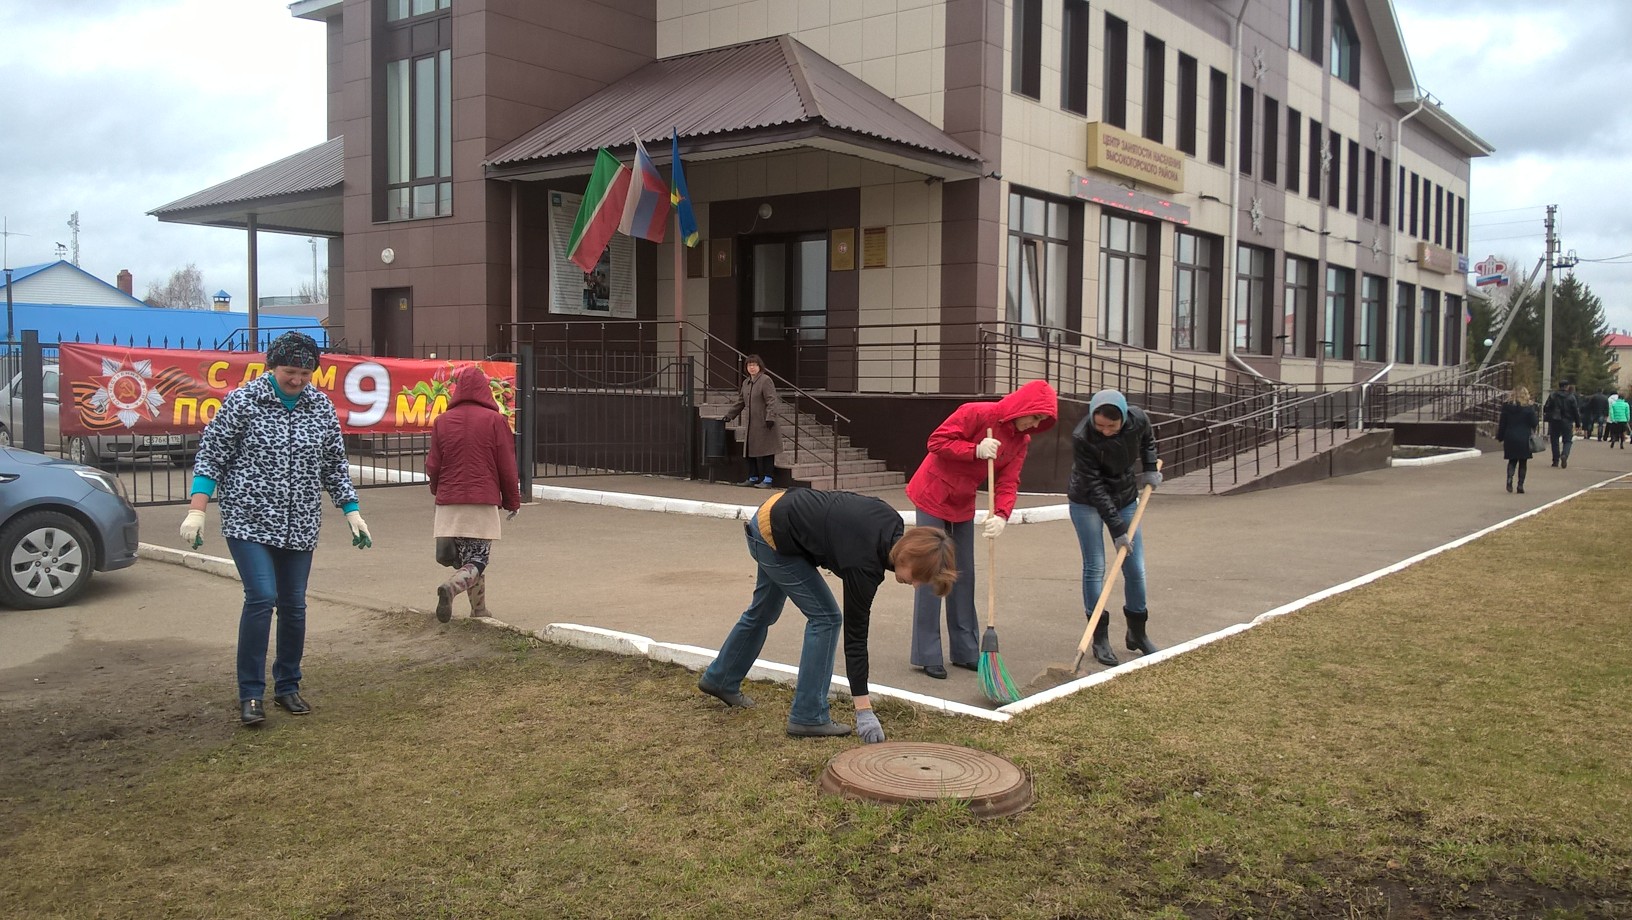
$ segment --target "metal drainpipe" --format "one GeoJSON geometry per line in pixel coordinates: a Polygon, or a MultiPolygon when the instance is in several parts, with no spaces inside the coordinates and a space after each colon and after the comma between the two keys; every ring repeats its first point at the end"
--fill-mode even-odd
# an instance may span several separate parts
{"type": "MultiPolygon", "coordinates": [[[[1400,256],[1398,249],[1399,233],[1398,228],[1404,216],[1392,208],[1390,255],[1389,285],[1386,302],[1395,304],[1393,310],[1397,317],[1398,309],[1397,275],[1400,256]]],[[[1393,141],[1394,155],[1392,168],[1396,170],[1396,176],[1404,170],[1400,158],[1403,124],[1422,111],[1426,103],[1426,97],[1414,89],[1416,104],[1414,109],[1397,120],[1395,135],[1393,141]]],[[[1395,345],[1398,340],[1397,326],[1391,322],[1388,326],[1393,334],[1388,337],[1388,360],[1390,368],[1403,357],[1395,353],[1395,345]]],[[[1391,192],[1398,203],[1403,185],[1398,183],[1391,183],[1391,192]]],[[[1415,310],[1415,304],[1409,304],[1407,308],[1415,310]]]]}
{"type": "Polygon", "coordinates": [[[1227,120],[1228,146],[1227,168],[1231,179],[1226,245],[1222,327],[1225,359],[1227,363],[1232,363],[1261,381],[1272,383],[1268,378],[1238,356],[1233,345],[1235,322],[1236,262],[1239,234],[1238,230],[1239,214],[1238,202],[1240,190],[1239,149],[1239,72],[1243,18],[1251,0],[1242,0],[1240,11],[1235,15],[1229,82],[1226,92],[1229,116],[1227,120]]]}

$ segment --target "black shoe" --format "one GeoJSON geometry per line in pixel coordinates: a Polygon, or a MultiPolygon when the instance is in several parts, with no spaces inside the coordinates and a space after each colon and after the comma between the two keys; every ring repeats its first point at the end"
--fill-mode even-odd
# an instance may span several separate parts
{"type": "Polygon", "coordinates": [[[294,715],[301,715],[308,714],[312,711],[311,707],[301,696],[297,690],[286,694],[281,694],[274,696],[274,701],[277,706],[294,715]]]}
{"type": "Polygon", "coordinates": [[[263,722],[265,718],[264,707],[262,701],[258,699],[241,700],[241,723],[246,726],[259,724],[263,722]]]}
{"type": "Polygon", "coordinates": [[[1108,667],[1115,667],[1120,663],[1108,641],[1109,615],[1102,615],[1094,630],[1092,644],[1092,653],[1096,661],[1108,667]]]}
{"type": "Polygon", "coordinates": [[[786,726],[786,731],[789,736],[798,737],[830,737],[848,735],[853,731],[852,726],[842,723],[830,721],[825,723],[810,725],[789,721],[786,726]]]}
{"type": "Polygon", "coordinates": [[[948,675],[946,668],[942,665],[929,665],[922,668],[923,672],[928,676],[935,679],[942,680],[946,679],[948,675]]]}
{"type": "Polygon", "coordinates": [[[1514,487],[1512,482],[1510,479],[1506,484],[1506,491],[1510,493],[1514,491],[1514,487]]]}
{"type": "Polygon", "coordinates": [[[750,708],[754,706],[754,701],[740,692],[728,692],[707,683],[700,679],[696,687],[702,692],[718,699],[730,707],[741,708],[750,708]]]}
{"type": "Polygon", "coordinates": [[[979,668],[979,663],[953,662],[953,666],[970,671],[974,671],[978,672],[979,668]]]}
{"type": "Polygon", "coordinates": [[[1148,612],[1133,612],[1123,609],[1127,624],[1127,630],[1125,636],[1125,644],[1128,650],[1135,651],[1145,654],[1153,654],[1160,650],[1148,637],[1145,630],[1148,619],[1148,612]]]}
{"type": "Polygon", "coordinates": [[[751,477],[737,484],[741,486],[752,487],[759,485],[759,477],[751,477]]]}
{"type": "Polygon", "coordinates": [[[1523,485],[1519,485],[1516,490],[1518,494],[1525,494],[1525,490],[1523,485]]]}
{"type": "Polygon", "coordinates": [[[1561,458],[1560,465],[1561,468],[1566,469],[1568,468],[1568,457],[1563,457],[1565,458],[1561,458]]]}
{"type": "Polygon", "coordinates": [[[1555,468],[1559,466],[1559,460],[1555,459],[1551,462],[1551,466],[1555,468]]]}

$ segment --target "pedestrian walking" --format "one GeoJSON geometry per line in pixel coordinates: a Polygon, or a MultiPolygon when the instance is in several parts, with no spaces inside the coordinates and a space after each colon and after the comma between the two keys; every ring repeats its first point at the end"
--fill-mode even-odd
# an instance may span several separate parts
{"type": "Polygon", "coordinates": [[[245,591],[237,644],[237,677],[241,724],[263,723],[267,654],[274,608],[277,621],[276,655],[273,662],[274,703],[293,715],[306,715],[313,709],[300,692],[306,620],[306,587],[321,524],[323,491],[344,513],[355,547],[367,548],[373,545],[351,480],[340,424],[330,399],[309,382],[321,359],[317,342],[300,332],[286,332],[271,343],[264,360],[269,372],[230,393],[202,433],[194,467],[190,507],[180,528],[181,538],[195,549],[201,545],[209,498],[217,497],[222,531],[245,591]]]}
{"type": "MultiPolygon", "coordinates": [[[[928,438],[926,455],[905,490],[916,509],[916,525],[936,527],[948,533],[958,549],[958,580],[945,600],[947,643],[952,665],[977,672],[979,659],[979,623],[975,609],[974,523],[977,490],[988,482],[987,461],[994,463],[996,483],[993,512],[983,524],[982,535],[994,541],[1002,532],[1015,505],[1020,478],[1032,435],[1049,431],[1057,420],[1058,402],[1055,391],[1046,381],[1030,381],[997,402],[973,402],[960,405],[928,438]]],[[[942,597],[923,587],[915,595],[909,662],[937,680],[947,678],[941,635],[942,597]]]]}
{"type": "Polygon", "coordinates": [[[454,375],[451,405],[434,421],[430,447],[424,469],[435,501],[434,534],[440,548],[448,540],[452,553],[439,553],[439,559],[457,570],[437,588],[436,619],[445,623],[451,619],[453,599],[468,591],[472,617],[490,617],[485,601],[485,572],[490,562],[491,544],[500,538],[499,509],[505,509],[513,519],[520,506],[514,434],[495,400],[489,375],[476,364],[461,366],[454,375]]]}
{"type": "Polygon", "coordinates": [[[1496,437],[1503,445],[1503,454],[1506,461],[1506,492],[1515,492],[1515,472],[1517,476],[1517,492],[1524,495],[1528,461],[1532,457],[1531,436],[1539,430],[1539,422],[1535,405],[1526,386],[1518,386],[1513,389],[1508,400],[1500,408],[1496,437]]]}
{"type": "Polygon", "coordinates": [[[758,570],[752,600],[699,680],[698,689],[736,708],[754,705],[741,691],[742,683],[789,598],[807,619],[787,733],[794,737],[819,737],[849,734],[851,726],[831,720],[827,697],[841,625],[844,643],[846,674],[856,713],[855,733],[866,743],[882,742],[886,736],[870,704],[868,640],[872,602],[887,572],[899,583],[920,586],[944,596],[957,578],[953,541],[942,530],[928,527],[905,528],[900,514],[879,498],[846,492],[800,489],[774,493],[744,525],[748,551],[758,570]],[[833,572],[843,583],[842,611],[818,568],[833,572]]]}
{"type": "MultiPolygon", "coordinates": [[[[1128,534],[1143,486],[1156,487],[1162,482],[1152,425],[1142,409],[1129,405],[1121,392],[1108,388],[1092,395],[1088,414],[1073,430],[1073,466],[1068,488],[1068,510],[1077,536],[1083,561],[1082,588],[1085,615],[1091,615],[1105,581],[1105,549],[1102,532],[1108,530],[1117,549],[1128,546],[1122,569],[1124,590],[1125,644],[1128,650],[1151,654],[1159,650],[1145,632],[1149,617],[1143,550],[1143,532],[1128,534]]],[[[1109,616],[1102,616],[1095,626],[1091,649],[1096,660],[1109,667],[1120,663],[1109,643],[1109,616]]]]}
{"type": "Polygon", "coordinates": [[[1548,396],[1543,408],[1543,416],[1548,426],[1548,435],[1552,458],[1552,466],[1567,469],[1576,426],[1580,424],[1580,413],[1572,382],[1567,379],[1561,379],[1555,392],[1548,396]]]}
{"type": "Polygon", "coordinates": [[[1585,400],[1584,419],[1584,437],[1588,439],[1607,440],[1607,423],[1609,398],[1613,391],[1607,389],[1591,395],[1585,400]]]}
{"type": "Polygon", "coordinates": [[[762,359],[757,355],[748,355],[744,361],[748,376],[741,384],[737,400],[724,418],[727,423],[742,415],[744,420],[744,448],[749,474],[743,485],[767,489],[772,487],[775,471],[773,461],[781,446],[781,431],[777,417],[782,408],[773,380],[765,371],[762,359]]]}
{"type": "Polygon", "coordinates": [[[1617,394],[1613,394],[1607,405],[1610,446],[1625,450],[1628,433],[1629,422],[1632,422],[1632,404],[1617,394]]]}

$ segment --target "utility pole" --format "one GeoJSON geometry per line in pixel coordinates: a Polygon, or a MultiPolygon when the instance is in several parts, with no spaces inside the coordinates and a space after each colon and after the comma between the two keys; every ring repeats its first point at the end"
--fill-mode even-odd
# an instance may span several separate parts
{"type": "Polygon", "coordinates": [[[308,238],[308,243],[310,244],[312,256],[312,284],[310,302],[314,303],[318,302],[319,289],[319,281],[317,247],[315,238],[308,238]]]}
{"type": "Polygon", "coordinates": [[[1542,362],[1541,390],[1544,395],[1552,393],[1554,255],[1556,248],[1555,225],[1556,205],[1547,205],[1544,294],[1543,320],[1544,340],[1542,362]]]}

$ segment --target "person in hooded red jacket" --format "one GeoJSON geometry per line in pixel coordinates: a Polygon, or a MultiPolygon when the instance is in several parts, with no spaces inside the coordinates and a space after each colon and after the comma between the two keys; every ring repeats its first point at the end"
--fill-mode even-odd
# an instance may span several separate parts
{"type": "MultiPolygon", "coordinates": [[[[979,625],[974,605],[975,587],[973,538],[977,490],[987,482],[987,459],[995,461],[995,511],[983,524],[983,536],[996,540],[1014,509],[1020,476],[1032,435],[1050,430],[1057,420],[1058,402],[1055,391],[1046,381],[1032,381],[996,402],[970,402],[959,407],[928,437],[928,453],[906,488],[916,510],[916,525],[942,528],[950,534],[957,549],[958,578],[945,602],[949,658],[955,666],[977,671],[979,656],[979,625]]],[[[946,679],[940,628],[941,598],[920,587],[915,596],[910,663],[936,679],[946,679]]]]}
{"type": "Polygon", "coordinates": [[[435,419],[425,470],[435,502],[434,536],[451,539],[457,572],[437,588],[436,618],[443,623],[451,619],[453,598],[468,590],[472,617],[490,616],[485,604],[485,570],[490,560],[491,542],[500,538],[499,507],[514,515],[521,505],[514,436],[493,395],[488,374],[477,365],[466,365],[455,372],[451,405],[435,419]]]}

